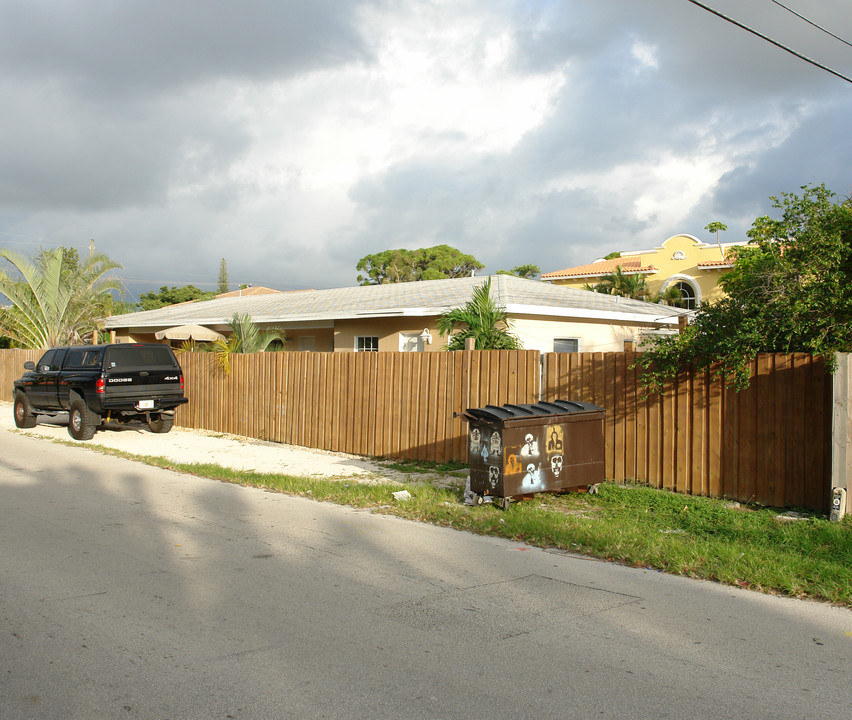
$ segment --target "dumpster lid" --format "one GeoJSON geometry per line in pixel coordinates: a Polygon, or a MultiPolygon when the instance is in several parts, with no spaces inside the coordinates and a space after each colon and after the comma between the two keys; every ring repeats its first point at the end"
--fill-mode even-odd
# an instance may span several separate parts
{"type": "Polygon", "coordinates": [[[482,408],[469,408],[461,415],[465,420],[472,421],[500,422],[505,420],[562,415],[600,411],[601,407],[587,402],[562,400],[549,401],[530,404],[505,404],[501,406],[487,405],[482,408]]]}

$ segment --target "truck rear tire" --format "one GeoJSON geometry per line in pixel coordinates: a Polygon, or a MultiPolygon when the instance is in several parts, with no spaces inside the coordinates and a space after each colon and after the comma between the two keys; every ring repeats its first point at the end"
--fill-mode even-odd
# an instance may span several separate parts
{"type": "Polygon", "coordinates": [[[14,415],[15,423],[18,428],[26,429],[33,428],[37,425],[37,417],[30,406],[25,394],[21,392],[15,393],[14,408],[14,415]]]}
{"type": "Polygon", "coordinates": [[[96,415],[89,410],[82,398],[76,397],[71,403],[69,413],[69,417],[68,432],[74,440],[84,441],[92,439],[96,431],[99,422],[96,415]]]}
{"type": "Polygon", "coordinates": [[[174,421],[174,415],[161,414],[159,415],[150,417],[148,421],[148,427],[152,433],[167,433],[172,429],[174,421]]]}

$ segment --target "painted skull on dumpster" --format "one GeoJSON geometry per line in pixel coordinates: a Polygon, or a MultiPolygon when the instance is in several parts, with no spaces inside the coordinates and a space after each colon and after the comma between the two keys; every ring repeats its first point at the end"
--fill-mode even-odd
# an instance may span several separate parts
{"type": "Polygon", "coordinates": [[[563,465],[563,456],[559,455],[551,457],[551,469],[554,476],[558,477],[561,473],[563,465]]]}

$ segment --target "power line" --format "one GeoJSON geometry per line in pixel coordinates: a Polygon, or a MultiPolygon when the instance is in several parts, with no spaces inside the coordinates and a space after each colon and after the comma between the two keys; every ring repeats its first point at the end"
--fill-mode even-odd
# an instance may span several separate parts
{"type": "Polygon", "coordinates": [[[852,78],[844,75],[810,58],[775,40],[744,24],[712,8],[697,0],[688,0],[688,1],[725,20],[761,38],[787,52],[813,65],[830,73],[835,76],[852,84],[852,78]]]}
{"type": "Polygon", "coordinates": [[[852,43],[840,37],[827,29],[816,23],[784,4],[778,0],[770,0],[770,1],[786,10],[816,28],[836,39],[848,46],[852,47],[852,43]]]}

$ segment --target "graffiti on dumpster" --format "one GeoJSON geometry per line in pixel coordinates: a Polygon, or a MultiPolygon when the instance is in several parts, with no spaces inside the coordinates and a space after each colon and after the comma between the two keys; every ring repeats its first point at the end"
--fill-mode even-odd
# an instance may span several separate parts
{"type": "Polygon", "coordinates": [[[539,443],[537,438],[531,433],[526,433],[524,440],[524,444],[521,448],[520,453],[522,457],[529,458],[534,458],[539,456],[539,443]]]}
{"type": "Polygon", "coordinates": [[[531,491],[539,489],[543,485],[542,481],[541,468],[532,463],[529,463],[526,468],[526,473],[522,482],[522,486],[525,491],[531,491]]]}
{"type": "Polygon", "coordinates": [[[564,447],[564,426],[555,424],[547,426],[546,431],[547,442],[546,449],[548,455],[562,455],[564,447]]]}
{"type": "Polygon", "coordinates": [[[511,454],[506,458],[505,467],[505,472],[507,475],[514,474],[518,474],[525,471],[516,454],[511,454]]]}

